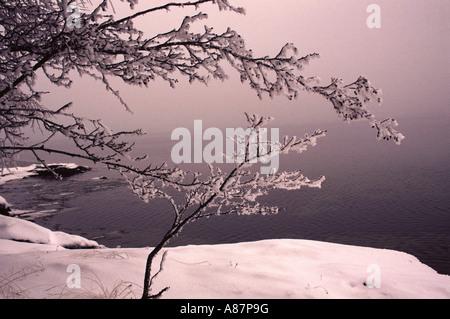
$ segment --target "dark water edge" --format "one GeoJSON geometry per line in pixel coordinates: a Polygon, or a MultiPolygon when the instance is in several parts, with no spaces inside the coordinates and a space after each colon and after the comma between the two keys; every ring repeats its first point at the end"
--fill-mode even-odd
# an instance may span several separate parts
{"type": "MultiPolygon", "coordinates": [[[[450,202],[448,191],[450,187],[450,173],[448,139],[436,139],[436,135],[449,137],[446,119],[431,119],[424,123],[420,121],[412,121],[402,125],[407,138],[401,147],[374,141],[373,132],[364,125],[358,126],[329,128],[329,136],[315,148],[301,155],[289,155],[281,159],[280,168],[285,170],[301,168],[308,177],[315,178],[323,174],[327,178],[321,189],[306,189],[298,191],[275,191],[260,200],[283,208],[277,216],[221,216],[199,221],[186,226],[181,235],[170,242],[170,246],[194,244],[217,244],[282,238],[305,239],[403,251],[411,254],[440,273],[450,275],[450,202]]],[[[171,223],[170,206],[162,200],[155,200],[145,204],[131,194],[121,177],[96,166],[92,171],[60,181],[48,179],[29,178],[0,185],[0,194],[19,209],[33,211],[36,217],[35,222],[49,228],[83,236],[110,247],[143,247],[156,245],[171,223]],[[97,179],[106,175],[108,179],[97,179]]],[[[144,150],[150,149],[157,158],[164,160],[164,154],[170,153],[170,136],[168,141],[145,140],[140,147],[144,150]]]]}

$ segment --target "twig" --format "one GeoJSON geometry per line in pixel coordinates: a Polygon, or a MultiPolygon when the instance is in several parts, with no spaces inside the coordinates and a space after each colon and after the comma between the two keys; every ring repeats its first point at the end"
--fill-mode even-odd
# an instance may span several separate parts
{"type": "Polygon", "coordinates": [[[62,176],[57,174],[54,170],[49,167],[45,162],[45,160],[41,159],[37,154],[33,148],[32,150],[31,150],[34,155],[39,162],[56,178],[54,179],[62,180],[62,176]]]}

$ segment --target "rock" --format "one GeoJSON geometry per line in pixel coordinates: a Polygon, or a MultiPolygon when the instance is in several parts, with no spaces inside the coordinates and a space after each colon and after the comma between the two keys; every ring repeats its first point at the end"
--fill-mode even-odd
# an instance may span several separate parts
{"type": "Polygon", "coordinates": [[[11,212],[10,204],[2,197],[0,195],[0,215],[11,216],[10,212],[11,212]]]}
{"type": "MultiPolygon", "coordinates": [[[[49,164],[51,165],[46,165],[51,169],[55,172],[55,173],[64,178],[65,177],[69,177],[78,174],[84,173],[90,170],[90,168],[88,167],[78,165],[74,164],[49,164]]],[[[54,177],[54,175],[47,168],[42,165],[39,166],[37,166],[32,172],[36,174],[33,176],[48,177],[54,177]]]]}

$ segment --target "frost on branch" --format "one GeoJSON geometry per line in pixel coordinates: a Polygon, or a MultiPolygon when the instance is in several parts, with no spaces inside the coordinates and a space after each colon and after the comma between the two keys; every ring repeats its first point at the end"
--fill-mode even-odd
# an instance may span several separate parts
{"type": "Polygon", "coordinates": [[[380,122],[381,121],[372,120],[372,127],[377,129],[378,133],[377,132],[377,137],[380,141],[381,139],[388,140],[392,139],[394,140],[396,144],[400,144],[404,137],[403,135],[394,129],[394,127],[398,126],[398,122],[393,119],[389,118],[380,122]]]}
{"type": "Polygon", "coordinates": [[[367,108],[367,104],[372,101],[376,101],[378,104],[382,104],[382,91],[371,86],[369,81],[365,77],[361,76],[354,82],[345,86],[340,79],[333,78],[331,84],[325,87],[314,86],[308,90],[320,94],[332,102],[334,108],[337,113],[343,120],[348,121],[363,119],[369,120],[373,128],[377,128],[377,135],[378,139],[393,140],[399,145],[405,137],[393,128],[399,124],[390,118],[380,122],[371,114],[367,108]]]}
{"type": "MultiPolygon", "coordinates": [[[[279,208],[263,205],[258,202],[258,198],[276,189],[289,190],[297,190],[303,187],[313,187],[320,188],[324,177],[312,181],[306,177],[298,170],[290,172],[279,172],[272,174],[261,174],[250,169],[254,164],[254,158],[246,156],[244,162],[236,162],[228,171],[209,165],[208,174],[202,175],[197,172],[189,172],[176,167],[170,169],[166,164],[159,167],[148,167],[147,173],[121,170],[121,172],[128,182],[132,191],[142,199],[146,201],[156,198],[164,198],[171,203],[174,215],[174,225],[178,227],[197,219],[214,215],[233,214],[260,214],[277,213],[279,208]],[[165,178],[154,178],[153,174],[163,174],[165,178]]],[[[316,145],[318,138],[325,136],[325,131],[317,130],[316,132],[301,139],[294,137],[286,137],[281,141],[269,141],[267,149],[261,150],[253,156],[260,158],[266,156],[277,156],[281,154],[287,154],[291,151],[304,152],[308,147],[316,145]]],[[[247,114],[248,127],[257,130],[262,127],[271,119],[247,114]]],[[[246,154],[250,153],[251,144],[247,139],[245,147],[246,154]]]]}
{"type": "MultiPolygon", "coordinates": [[[[163,7],[168,10],[169,8],[173,7],[177,7],[195,6],[195,8],[197,8],[202,4],[208,2],[210,2],[218,6],[219,10],[228,10],[243,14],[245,13],[245,9],[241,7],[235,7],[230,4],[228,0],[197,0],[199,1],[187,2],[183,3],[183,2],[178,3],[172,2],[162,6],[163,7]]],[[[123,2],[128,2],[130,6],[131,9],[134,9],[136,4],[138,4],[139,0],[120,0],[123,2]]]]}
{"type": "MultiPolygon", "coordinates": [[[[171,239],[179,234],[185,225],[196,220],[213,216],[232,214],[246,215],[255,214],[277,214],[281,207],[262,204],[258,201],[261,197],[276,189],[292,191],[307,187],[320,188],[325,178],[323,176],[315,180],[311,180],[303,175],[299,170],[288,172],[278,172],[270,174],[261,174],[251,169],[257,159],[269,156],[276,156],[294,151],[301,153],[311,146],[315,146],[318,139],[325,136],[326,131],[318,130],[313,133],[302,138],[286,136],[282,141],[267,141],[267,147],[254,153],[251,137],[243,139],[245,143],[243,161],[237,161],[225,170],[208,164],[208,173],[203,175],[198,172],[189,172],[177,167],[171,168],[167,165],[155,166],[150,165],[145,169],[137,171],[130,169],[120,169],[121,174],[125,177],[132,192],[146,202],[156,198],[165,199],[172,206],[173,219],[171,227],[148,256],[144,284],[143,298],[150,298],[152,261],[156,255],[171,239]]],[[[246,114],[248,128],[256,132],[269,122],[272,118],[246,114]]],[[[243,142],[236,140],[237,144],[243,142]]]]}
{"type": "MultiPolygon", "coordinates": [[[[246,48],[244,39],[235,31],[229,28],[224,33],[216,33],[212,27],[204,26],[204,32],[192,32],[191,26],[207,19],[207,15],[201,12],[195,15],[186,17],[181,23],[179,27],[168,32],[149,37],[136,42],[131,51],[136,58],[129,56],[126,70],[117,64],[107,70],[116,76],[121,76],[123,80],[131,84],[146,85],[157,77],[165,79],[174,88],[178,82],[180,75],[187,77],[190,82],[197,81],[206,84],[212,79],[226,80],[227,76],[223,68],[223,61],[239,73],[241,81],[249,85],[259,97],[281,95],[292,99],[297,98],[300,92],[305,91],[322,95],[330,102],[340,117],[347,121],[364,119],[369,121],[373,127],[381,128],[380,124],[368,110],[369,103],[373,102],[381,104],[381,90],[374,88],[365,77],[360,77],[355,81],[347,85],[337,78],[332,78],[330,85],[318,85],[316,77],[304,77],[301,73],[311,60],[318,57],[317,53],[301,55],[293,44],[289,43],[282,47],[279,53],[274,56],[255,57],[252,51],[246,48]],[[133,67],[135,60],[139,66],[133,67]]],[[[385,134],[386,139],[392,139],[399,144],[404,137],[394,129],[394,125],[389,125],[386,130],[376,132],[379,136],[385,134]]],[[[131,27],[130,19],[119,19],[120,24],[111,24],[116,28],[125,23],[131,27]]],[[[100,29],[109,29],[108,24],[100,24],[100,29]]],[[[388,121],[383,121],[384,126],[388,125],[388,121]]],[[[119,46],[124,47],[126,43],[119,46]]]]}
{"type": "MultiPolygon", "coordinates": [[[[237,214],[241,215],[258,214],[264,215],[278,213],[280,207],[262,204],[258,201],[261,197],[276,189],[292,191],[307,187],[320,188],[325,178],[321,177],[315,180],[311,180],[303,175],[299,170],[288,172],[279,172],[268,174],[261,174],[251,169],[257,159],[269,156],[276,156],[294,151],[301,153],[311,146],[315,146],[319,138],[325,136],[326,131],[318,130],[313,133],[302,138],[285,136],[282,141],[267,141],[267,147],[259,149],[255,154],[251,138],[244,138],[244,151],[243,161],[236,161],[225,170],[208,164],[208,173],[203,175],[198,172],[190,172],[177,167],[170,167],[166,164],[155,166],[151,164],[142,169],[131,167],[116,167],[128,183],[130,190],[141,199],[147,202],[155,198],[165,199],[171,205],[173,217],[172,225],[165,235],[148,256],[144,284],[143,298],[151,298],[151,280],[152,262],[155,256],[171,239],[179,234],[185,225],[199,219],[214,216],[230,214],[237,214]]],[[[259,134],[261,128],[273,118],[246,114],[248,128],[259,134]]],[[[236,140],[237,144],[243,142],[236,140]]],[[[240,154],[235,153],[235,158],[240,154]]]]}

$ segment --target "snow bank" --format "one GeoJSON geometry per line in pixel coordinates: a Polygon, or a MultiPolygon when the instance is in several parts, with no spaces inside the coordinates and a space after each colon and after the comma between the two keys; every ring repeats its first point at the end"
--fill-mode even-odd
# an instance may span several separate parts
{"type": "MultiPolygon", "coordinates": [[[[162,297],[175,299],[256,298],[279,299],[320,298],[450,298],[450,277],[438,273],[411,255],[397,251],[351,246],[305,240],[278,239],[235,244],[192,246],[169,248],[163,270],[155,280],[154,293],[165,287],[171,287],[162,297]]],[[[140,298],[145,262],[151,248],[117,249],[86,249],[68,250],[58,246],[68,238],[79,240],[75,237],[60,237],[48,230],[25,223],[16,218],[5,217],[0,220],[2,238],[15,237],[20,233],[29,239],[38,239],[46,244],[39,244],[0,240],[0,298],[110,298],[140,298]],[[72,269],[79,269],[80,288],[66,284],[74,274],[72,269]],[[6,290],[5,279],[12,283],[6,290]]],[[[155,271],[159,263],[158,259],[155,263],[155,271]]]]}
{"type": "Polygon", "coordinates": [[[169,249],[166,266],[157,286],[160,290],[165,284],[174,288],[166,293],[168,298],[181,298],[188,296],[192,298],[291,298],[295,299],[302,298],[450,298],[450,277],[438,274],[431,268],[423,264],[413,256],[401,252],[304,240],[287,240],[268,240],[256,242],[213,246],[194,246],[169,249]],[[374,279],[379,281],[379,288],[369,288],[367,284],[374,279]],[[372,272],[375,267],[380,273],[372,272]]]}
{"type": "Polygon", "coordinates": [[[13,217],[4,216],[0,215],[0,239],[5,239],[17,241],[21,241],[41,244],[45,244],[70,248],[88,248],[101,247],[98,243],[94,241],[88,240],[82,237],[61,232],[55,232],[29,221],[13,217]]]}

